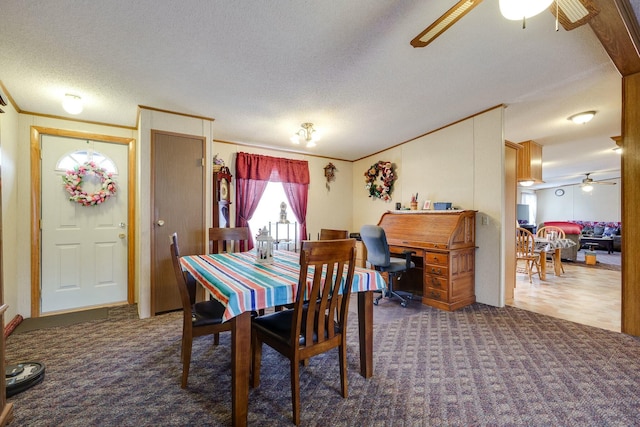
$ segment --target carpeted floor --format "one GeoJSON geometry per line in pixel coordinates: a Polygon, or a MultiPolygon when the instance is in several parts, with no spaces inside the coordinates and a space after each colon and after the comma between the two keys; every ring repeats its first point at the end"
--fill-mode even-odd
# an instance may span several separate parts
{"type": "MultiPolygon", "coordinates": [[[[478,304],[450,313],[413,303],[405,310],[393,301],[383,301],[374,309],[374,377],[367,380],[358,375],[357,317],[352,314],[349,324],[349,398],[340,398],[337,351],[313,358],[309,366],[301,368],[302,426],[621,426],[640,425],[640,339],[541,315],[511,307],[499,308],[478,304]]],[[[135,307],[111,308],[109,318],[10,335],[7,340],[6,356],[8,363],[33,360],[46,363],[46,377],[41,384],[8,399],[14,403],[14,426],[213,426],[230,425],[230,334],[222,334],[220,346],[212,346],[210,336],[196,339],[188,389],[180,389],[180,359],[181,313],[171,313],[140,321],[135,315],[135,307]]],[[[288,361],[264,346],[261,387],[250,391],[249,426],[292,426],[288,361]]]]}

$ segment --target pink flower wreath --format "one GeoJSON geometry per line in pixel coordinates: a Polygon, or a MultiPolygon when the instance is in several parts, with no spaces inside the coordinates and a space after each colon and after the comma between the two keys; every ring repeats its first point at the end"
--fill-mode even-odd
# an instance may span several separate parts
{"type": "Polygon", "coordinates": [[[116,186],[115,182],[112,178],[112,174],[107,172],[106,169],[98,167],[94,162],[85,162],[84,164],[76,166],[74,169],[70,170],[62,177],[66,191],[70,194],[69,200],[80,204],[84,206],[91,206],[103,203],[116,193],[116,186]],[[82,183],[83,177],[88,174],[93,174],[101,180],[101,190],[90,194],[82,190],[82,183]]]}

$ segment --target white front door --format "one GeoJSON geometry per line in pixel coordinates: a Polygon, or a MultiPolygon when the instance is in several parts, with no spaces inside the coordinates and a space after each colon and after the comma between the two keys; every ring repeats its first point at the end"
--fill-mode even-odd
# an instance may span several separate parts
{"type": "MultiPolygon", "coordinates": [[[[128,145],[51,135],[41,135],[41,204],[42,208],[41,237],[41,313],[71,310],[88,307],[104,305],[127,301],[127,232],[128,196],[127,192],[128,168],[128,145]],[[116,193],[103,203],[90,206],[84,206],[69,199],[70,195],[65,189],[62,177],[70,170],[86,161],[93,161],[97,166],[116,170],[112,177],[116,183],[116,193]]],[[[82,191],[92,194],[101,188],[99,178],[88,172],[83,178],[81,185],[82,191]]]]}

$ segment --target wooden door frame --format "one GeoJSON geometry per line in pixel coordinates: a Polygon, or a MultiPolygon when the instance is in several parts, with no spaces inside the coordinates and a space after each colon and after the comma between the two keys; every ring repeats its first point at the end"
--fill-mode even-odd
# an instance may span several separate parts
{"type": "Polygon", "coordinates": [[[136,155],[135,139],[98,134],[44,127],[32,126],[30,142],[31,178],[31,318],[40,317],[41,279],[42,268],[41,261],[41,216],[42,212],[41,199],[41,136],[46,135],[59,136],[71,138],[86,139],[101,142],[128,145],[128,188],[127,237],[128,241],[127,268],[127,302],[132,305],[135,301],[134,295],[135,283],[135,237],[136,233],[135,216],[135,173],[136,155]]]}
{"type": "Polygon", "coordinates": [[[517,264],[515,250],[515,244],[516,232],[515,223],[517,220],[516,210],[517,198],[517,181],[516,176],[518,157],[518,150],[524,149],[521,145],[505,140],[505,192],[504,197],[505,205],[504,209],[505,215],[504,232],[505,268],[505,285],[503,303],[508,299],[512,299],[515,288],[517,264]],[[512,176],[508,172],[506,154],[507,150],[514,150],[515,154],[515,165],[512,176]]]}
{"type": "MultiPolygon", "coordinates": [[[[150,238],[149,276],[150,282],[150,314],[152,317],[156,315],[156,305],[155,266],[155,260],[156,254],[155,247],[156,241],[154,228],[155,226],[155,179],[156,169],[155,158],[156,154],[155,141],[155,136],[160,134],[175,137],[201,140],[202,144],[203,162],[206,160],[206,137],[199,135],[193,135],[155,129],[150,129],[150,190],[149,194],[150,200],[150,228],[149,232],[150,238]]],[[[203,163],[203,186],[202,201],[203,199],[203,211],[202,215],[203,219],[203,233],[201,246],[202,248],[202,253],[206,253],[207,243],[206,239],[207,229],[207,217],[206,213],[207,209],[207,171],[206,164],[203,163]]],[[[202,287],[198,286],[196,298],[202,298],[202,287]]]]}

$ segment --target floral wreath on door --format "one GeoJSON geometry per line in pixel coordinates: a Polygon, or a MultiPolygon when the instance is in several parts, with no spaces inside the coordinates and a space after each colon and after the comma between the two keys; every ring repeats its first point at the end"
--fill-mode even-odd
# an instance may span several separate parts
{"type": "Polygon", "coordinates": [[[97,166],[95,163],[90,161],[77,166],[70,170],[67,170],[66,174],[62,177],[65,189],[70,195],[69,200],[77,203],[83,206],[93,206],[101,204],[105,202],[115,194],[117,190],[116,184],[113,179],[112,174],[105,169],[97,166]],[[83,179],[88,175],[94,175],[100,180],[101,188],[97,191],[90,194],[82,189],[83,179]]]}

